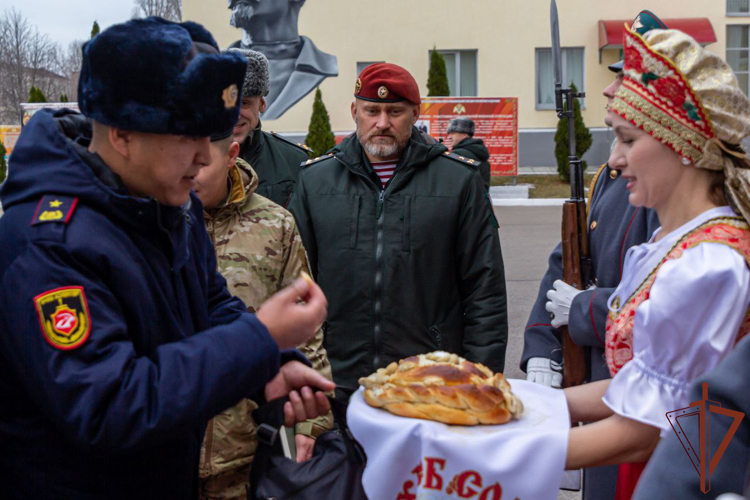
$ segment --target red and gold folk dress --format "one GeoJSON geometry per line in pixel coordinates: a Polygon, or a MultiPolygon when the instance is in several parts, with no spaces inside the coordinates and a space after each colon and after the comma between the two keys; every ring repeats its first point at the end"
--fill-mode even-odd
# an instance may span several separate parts
{"type": "MultiPolygon", "coordinates": [[[[665,413],[689,406],[688,388],[691,382],[717,365],[750,329],[748,310],[750,299],[750,226],[729,207],[720,207],[707,211],[658,241],[654,241],[659,229],[649,242],[630,249],[626,257],[622,281],[609,300],[610,311],[606,328],[606,359],[613,378],[603,400],[617,414],[661,429],[662,436],[671,429],[665,413]]],[[[630,499],[644,464],[622,464],[618,476],[617,499],[630,499]]]]}

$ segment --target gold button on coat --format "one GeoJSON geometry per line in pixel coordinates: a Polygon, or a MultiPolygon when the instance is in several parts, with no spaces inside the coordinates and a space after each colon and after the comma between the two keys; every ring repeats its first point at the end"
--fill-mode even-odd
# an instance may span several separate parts
{"type": "Polygon", "coordinates": [[[595,221],[593,221],[590,226],[590,229],[593,231],[597,226],[597,222],[595,221]]]}
{"type": "Polygon", "coordinates": [[[611,170],[610,173],[611,180],[612,179],[616,179],[619,175],[619,171],[615,170],[611,170]]]}

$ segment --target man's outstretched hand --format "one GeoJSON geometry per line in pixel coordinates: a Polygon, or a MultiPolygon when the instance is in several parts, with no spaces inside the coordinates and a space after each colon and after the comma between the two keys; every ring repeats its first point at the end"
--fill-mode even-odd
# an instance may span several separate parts
{"type": "Polygon", "coordinates": [[[284,423],[285,427],[291,427],[296,423],[301,422],[327,414],[330,410],[330,404],[324,392],[314,392],[313,388],[322,391],[335,391],[335,384],[311,368],[298,361],[291,361],[282,366],[278,375],[265,386],[265,398],[269,401],[289,395],[289,400],[284,406],[284,423]]]}
{"type": "Polygon", "coordinates": [[[323,323],[327,315],[327,301],[324,294],[318,285],[311,281],[299,278],[293,284],[278,292],[261,305],[256,316],[266,327],[281,349],[293,348],[308,341],[323,323]]]}

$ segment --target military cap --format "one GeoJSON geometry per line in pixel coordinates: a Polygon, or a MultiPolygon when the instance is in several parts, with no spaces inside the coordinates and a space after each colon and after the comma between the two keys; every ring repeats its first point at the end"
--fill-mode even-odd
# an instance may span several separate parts
{"type": "Polygon", "coordinates": [[[475,130],[475,125],[473,121],[469,118],[459,117],[451,120],[448,126],[447,134],[454,133],[463,133],[473,137],[475,130]]]}
{"type": "Polygon", "coordinates": [[[270,88],[269,64],[266,56],[259,52],[254,50],[239,48],[230,48],[224,52],[233,52],[241,54],[247,60],[247,66],[242,91],[242,97],[255,97],[260,96],[264,97],[269,94],[270,88]]]}
{"type": "MultiPolygon", "coordinates": [[[[636,17],[633,22],[631,29],[641,35],[642,35],[653,29],[668,29],[666,25],[653,13],[647,10],[643,10],[636,17]]],[[[609,70],[615,73],[618,73],[623,70],[624,63],[623,59],[607,67],[609,70]]]]}
{"type": "Polygon", "coordinates": [[[154,133],[207,137],[230,129],[238,120],[240,107],[239,91],[245,75],[246,61],[238,54],[221,54],[212,35],[200,25],[192,22],[176,23],[156,17],[148,17],[115,25],[102,32],[84,45],[82,66],[78,89],[78,103],[83,114],[103,124],[126,130],[154,133]]]}
{"type": "Polygon", "coordinates": [[[417,83],[411,74],[403,68],[394,64],[386,63],[377,63],[369,66],[362,71],[355,85],[355,98],[368,101],[389,103],[405,101],[418,105],[422,103],[417,83]]]}

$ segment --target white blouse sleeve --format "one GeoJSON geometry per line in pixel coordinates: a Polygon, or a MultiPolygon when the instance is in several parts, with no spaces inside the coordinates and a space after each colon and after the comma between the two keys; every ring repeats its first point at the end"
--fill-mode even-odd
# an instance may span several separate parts
{"type": "Polygon", "coordinates": [[[702,243],[682,253],[681,258],[667,262],[659,270],[648,299],[639,306],[634,319],[633,340],[634,357],[614,377],[603,399],[616,414],[662,429],[662,434],[671,427],[665,413],[689,406],[688,387],[691,381],[713,368],[734,346],[738,332],[750,302],[750,272],[744,259],[737,251],[725,245],[716,243],[702,243]]]}

